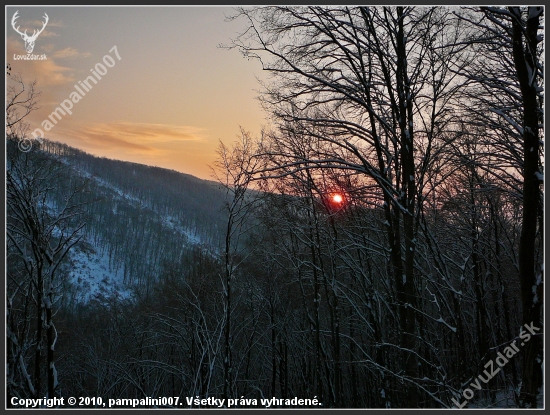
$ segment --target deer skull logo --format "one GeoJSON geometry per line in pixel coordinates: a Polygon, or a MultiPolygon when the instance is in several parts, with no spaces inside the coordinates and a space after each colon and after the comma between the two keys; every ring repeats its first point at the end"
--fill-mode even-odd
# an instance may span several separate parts
{"type": "Polygon", "coordinates": [[[12,18],[11,24],[13,28],[17,33],[21,35],[25,43],[25,48],[28,54],[32,53],[34,48],[36,39],[42,32],[46,26],[49,20],[49,18],[47,14],[44,15],[45,20],[41,29],[39,30],[34,30],[32,36],[27,36],[26,29],[24,33],[19,30],[19,26],[15,27],[16,22],[15,22],[18,17],[18,11],[16,11],[12,18]]]}

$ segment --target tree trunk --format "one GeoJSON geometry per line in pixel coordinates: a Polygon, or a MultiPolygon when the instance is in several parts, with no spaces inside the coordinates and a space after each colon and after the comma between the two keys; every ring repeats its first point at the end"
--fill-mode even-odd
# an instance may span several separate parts
{"type": "MultiPolygon", "coordinates": [[[[512,22],[513,57],[522,95],[524,108],[523,117],[523,136],[524,166],[523,197],[523,210],[522,225],[519,248],[519,265],[523,314],[523,323],[532,324],[536,327],[542,329],[541,313],[542,305],[542,274],[535,270],[535,245],[540,194],[539,181],[537,176],[539,160],[539,124],[536,83],[533,71],[537,71],[536,64],[537,35],[539,24],[539,14],[534,7],[529,7],[528,19],[524,25],[519,8],[511,6],[510,11],[515,17],[512,22]],[[524,51],[524,39],[527,47],[524,51]]],[[[523,385],[520,396],[521,406],[536,407],[536,397],[539,389],[542,385],[542,371],[541,367],[543,355],[542,342],[542,337],[535,335],[530,341],[525,343],[525,347],[523,355],[523,372],[522,379],[523,385]]]]}

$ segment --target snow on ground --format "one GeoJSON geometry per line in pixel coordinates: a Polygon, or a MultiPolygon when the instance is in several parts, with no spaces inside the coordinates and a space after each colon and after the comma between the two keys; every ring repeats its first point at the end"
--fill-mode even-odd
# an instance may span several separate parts
{"type": "MultiPolygon", "coordinates": [[[[496,394],[496,398],[494,403],[489,399],[485,399],[481,398],[469,403],[466,408],[470,409],[493,408],[517,408],[514,398],[514,393],[511,389],[507,391],[498,391],[496,394]]],[[[537,397],[537,408],[544,408],[544,392],[542,387],[537,397]]]]}
{"type": "MultiPolygon", "coordinates": [[[[72,287],[65,295],[72,301],[78,303],[86,303],[94,299],[102,300],[114,296],[123,299],[131,299],[131,289],[124,284],[124,264],[118,270],[114,270],[110,267],[108,253],[101,253],[91,242],[85,241],[74,247],[69,254],[69,273],[68,280],[72,287]]],[[[100,186],[113,192],[113,213],[116,213],[116,202],[125,202],[154,212],[162,222],[164,226],[184,236],[190,244],[203,246],[204,250],[209,251],[197,231],[183,226],[177,217],[170,215],[162,215],[155,211],[150,203],[146,200],[141,200],[130,193],[124,191],[107,180],[92,175],[83,169],[72,166],[77,173],[96,182],[100,186]]],[[[47,208],[55,212],[56,206],[51,202],[47,208]]],[[[70,163],[62,159],[66,164],[70,163]]]]}
{"type": "Polygon", "coordinates": [[[124,191],[118,187],[106,180],[98,177],[92,178],[100,185],[114,192],[118,196],[119,200],[122,200],[133,203],[134,205],[139,206],[146,208],[152,209],[151,204],[145,201],[141,200],[137,197],[129,193],[124,191]]]}
{"type": "Polygon", "coordinates": [[[113,270],[109,265],[109,258],[107,253],[98,252],[91,244],[84,242],[74,247],[70,254],[70,258],[68,261],[68,280],[72,285],[74,289],[74,301],[82,303],[86,303],[93,299],[104,299],[114,296],[121,299],[127,299],[131,298],[131,292],[130,287],[126,286],[123,281],[124,277],[124,269],[113,270]]]}
{"type": "MultiPolygon", "coordinates": [[[[78,169],[76,166],[72,166],[75,171],[87,178],[94,180],[99,185],[111,191],[116,195],[113,201],[122,201],[133,204],[135,206],[148,209],[158,214],[154,209],[151,203],[145,200],[143,200],[121,189],[107,180],[96,176],[93,176],[88,172],[82,169],[78,169]]],[[[169,215],[160,215],[158,216],[163,216],[163,225],[168,227],[177,232],[185,236],[190,243],[196,245],[200,245],[204,242],[198,232],[182,226],[179,220],[175,216],[169,215]]],[[[61,160],[67,164],[70,164],[65,160],[61,160]]]]}
{"type": "Polygon", "coordinates": [[[187,237],[188,241],[192,244],[201,244],[202,242],[200,235],[196,232],[192,231],[189,229],[182,226],[177,218],[171,215],[165,215],[163,218],[163,225],[168,227],[173,230],[182,234],[187,237]]]}

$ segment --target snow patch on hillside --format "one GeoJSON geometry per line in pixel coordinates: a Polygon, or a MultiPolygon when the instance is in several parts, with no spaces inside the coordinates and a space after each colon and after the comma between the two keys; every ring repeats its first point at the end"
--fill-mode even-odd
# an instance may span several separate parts
{"type": "Polygon", "coordinates": [[[120,299],[130,299],[132,294],[130,288],[124,284],[124,271],[123,267],[114,271],[109,264],[109,259],[108,254],[99,252],[88,242],[83,242],[74,247],[70,253],[70,257],[68,261],[68,280],[72,287],[72,300],[78,303],[86,303],[92,300],[103,300],[113,296],[120,299]]]}
{"type": "MultiPolygon", "coordinates": [[[[206,245],[206,243],[196,229],[193,230],[183,226],[178,218],[174,216],[161,214],[155,210],[152,204],[145,199],[139,198],[132,194],[123,190],[106,179],[94,176],[88,171],[72,166],[73,169],[79,174],[84,177],[94,181],[100,186],[107,189],[113,193],[113,203],[114,201],[113,211],[116,215],[116,202],[124,202],[129,203],[135,207],[149,210],[155,214],[161,220],[163,225],[180,234],[186,237],[188,242],[193,245],[206,245]]],[[[63,160],[66,164],[70,164],[67,160],[63,160]]]]}
{"type": "Polygon", "coordinates": [[[185,236],[191,244],[200,245],[202,242],[200,235],[195,231],[193,231],[188,228],[183,227],[180,222],[176,217],[169,215],[163,216],[163,225],[185,236]]]}
{"type": "Polygon", "coordinates": [[[106,180],[98,177],[92,178],[101,186],[110,190],[116,194],[119,200],[128,202],[134,204],[134,206],[138,206],[144,208],[153,209],[150,203],[135,196],[130,193],[124,191],[118,187],[106,180]]]}
{"type": "MultiPolygon", "coordinates": [[[[476,399],[472,402],[470,402],[467,406],[468,409],[509,408],[518,408],[515,402],[514,396],[514,392],[511,388],[506,391],[499,390],[501,391],[496,392],[494,402],[490,399],[486,398],[480,398],[476,399]]],[[[544,387],[539,389],[539,393],[537,396],[537,408],[544,408],[544,387]]]]}

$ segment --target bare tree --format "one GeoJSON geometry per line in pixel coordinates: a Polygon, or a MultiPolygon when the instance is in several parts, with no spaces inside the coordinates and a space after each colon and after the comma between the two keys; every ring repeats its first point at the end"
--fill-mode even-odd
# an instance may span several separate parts
{"type": "Polygon", "coordinates": [[[80,201],[74,200],[83,188],[79,186],[56,193],[60,198],[55,197],[55,186],[60,178],[67,178],[65,166],[40,151],[25,153],[31,148],[21,144],[26,140],[27,124],[24,120],[37,106],[37,93],[34,88],[34,83],[26,84],[20,75],[13,75],[14,86],[9,86],[6,105],[7,167],[6,173],[8,261],[7,307],[8,371],[8,396],[42,397],[43,376],[47,378],[47,395],[53,398],[57,385],[57,374],[54,360],[57,332],[53,321],[54,307],[61,294],[58,290],[60,266],[71,248],[80,240],[79,234],[85,223],[78,221],[81,214],[80,201]]]}
{"type": "Polygon", "coordinates": [[[456,97],[457,77],[446,64],[450,60],[465,66],[468,57],[460,43],[464,35],[461,22],[448,11],[440,8],[386,7],[335,8],[319,7],[266,7],[253,9],[240,9],[238,14],[248,20],[249,28],[232,43],[247,57],[259,59],[264,69],[272,73],[275,81],[265,86],[262,102],[271,113],[278,130],[262,152],[272,163],[266,171],[274,178],[302,170],[331,169],[352,172],[362,176],[362,185],[375,189],[371,201],[383,207],[393,283],[395,288],[401,338],[396,348],[401,351],[401,365],[405,368],[406,388],[405,405],[416,406],[419,398],[416,387],[424,388],[417,381],[419,349],[424,335],[420,332],[422,315],[417,312],[419,280],[414,264],[422,200],[431,192],[427,180],[434,162],[441,156],[448,141],[442,139],[444,133],[452,131],[454,124],[453,103],[456,97]]]}
{"type": "MultiPolygon", "coordinates": [[[[8,211],[7,234],[11,247],[17,256],[17,261],[24,269],[25,280],[21,281],[19,273],[11,275],[10,286],[14,287],[14,291],[8,290],[8,296],[21,295],[21,283],[26,281],[25,308],[31,301],[36,313],[36,319],[32,326],[37,331],[32,343],[35,350],[33,382],[28,382],[29,389],[34,391],[34,397],[41,394],[43,355],[46,357],[45,365],[47,374],[48,396],[53,397],[57,384],[57,376],[54,361],[54,356],[57,334],[53,320],[54,306],[62,294],[58,292],[60,266],[70,250],[80,239],[79,234],[85,223],[77,221],[82,214],[79,204],[75,199],[81,188],[72,189],[65,196],[64,205],[51,208],[53,187],[60,176],[63,168],[41,154],[25,153],[13,148],[8,159],[7,180],[7,207],[8,211]]],[[[12,364],[17,365],[23,364],[24,360],[19,359],[12,364]]],[[[27,371],[23,367],[19,367],[23,374],[27,371]]],[[[8,298],[12,304],[15,298],[8,298]]]]}
{"type": "Polygon", "coordinates": [[[250,186],[259,161],[253,157],[256,153],[253,141],[249,133],[241,129],[241,139],[230,149],[220,142],[217,159],[214,165],[213,174],[216,179],[225,189],[227,197],[226,204],[228,216],[223,252],[224,270],[223,282],[224,308],[224,344],[223,363],[224,367],[223,388],[223,397],[227,399],[236,395],[232,352],[233,336],[233,290],[232,286],[237,270],[242,262],[250,253],[243,252],[242,239],[250,229],[252,223],[247,220],[258,199],[250,195],[250,186]]]}
{"type": "MultiPolygon", "coordinates": [[[[543,174],[543,145],[540,137],[544,127],[543,110],[543,63],[542,54],[543,28],[540,23],[543,12],[543,7],[485,7],[461,16],[476,28],[478,35],[472,42],[478,55],[477,65],[463,71],[471,83],[467,111],[472,124],[488,127],[480,141],[487,144],[487,152],[479,166],[493,176],[494,180],[513,197],[522,201],[521,232],[518,249],[519,276],[523,309],[523,322],[542,329],[543,277],[541,252],[543,207],[541,186],[543,174]]],[[[539,388],[543,385],[541,363],[543,358],[542,339],[538,335],[525,346],[523,362],[522,386],[520,399],[523,406],[535,407],[539,388]]]]}
{"type": "Polygon", "coordinates": [[[40,92],[36,91],[36,80],[29,83],[25,82],[20,73],[11,73],[11,65],[8,69],[8,79],[6,101],[6,137],[19,140],[19,146],[22,151],[27,151],[31,148],[32,144],[27,135],[29,129],[29,125],[24,119],[32,112],[38,109],[38,100],[40,92]]]}

